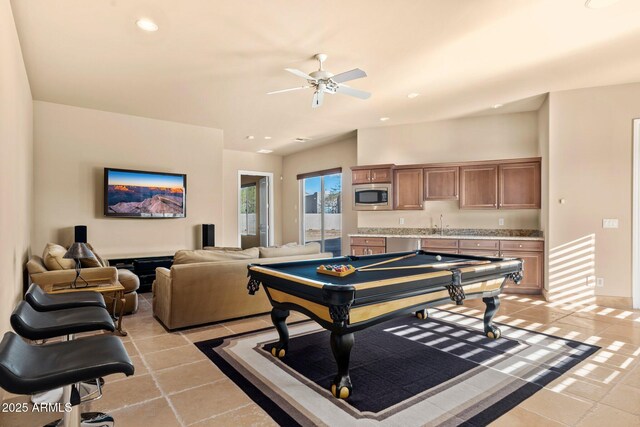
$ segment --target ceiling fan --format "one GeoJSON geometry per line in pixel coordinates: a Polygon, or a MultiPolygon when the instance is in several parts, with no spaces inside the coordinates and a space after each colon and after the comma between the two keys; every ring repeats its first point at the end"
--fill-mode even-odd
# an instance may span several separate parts
{"type": "Polygon", "coordinates": [[[323,69],[323,63],[327,58],[327,54],[318,54],[314,56],[319,62],[319,69],[308,74],[297,69],[289,68],[285,68],[285,70],[295,75],[306,79],[308,84],[303,86],[269,92],[268,95],[310,88],[314,88],[315,91],[313,96],[312,107],[316,108],[322,105],[324,93],[334,94],[338,93],[347,95],[362,99],[368,99],[371,95],[371,93],[349,87],[343,83],[345,82],[368,76],[364,71],[358,68],[335,75],[323,69]]]}

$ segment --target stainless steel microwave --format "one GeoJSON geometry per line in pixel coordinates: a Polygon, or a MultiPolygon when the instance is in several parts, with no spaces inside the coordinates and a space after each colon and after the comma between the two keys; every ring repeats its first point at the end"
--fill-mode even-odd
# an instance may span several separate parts
{"type": "Polygon", "coordinates": [[[354,195],[353,198],[353,206],[354,210],[392,210],[392,184],[365,184],[353,186],[354,195]]]}

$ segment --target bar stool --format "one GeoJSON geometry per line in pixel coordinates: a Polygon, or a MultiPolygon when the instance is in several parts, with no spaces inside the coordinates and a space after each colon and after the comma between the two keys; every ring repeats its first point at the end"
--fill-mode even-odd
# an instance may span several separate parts
{"type": "MultiPolygon", "coordinates": [[[[111,332],[115,331],[115,325],[111,317],[105,308],[94,306],[43,312],[38,312],[30,305],[24,301],[20,301],[9,318],[13,328],[21,337],[33,340],[45,340],[62,336],[66,336],[67,341],[72,341],[77,333],[98,331],[102,330],[111,332]]],[[[56,403],[61,397],[65,403],[71,401],[74,390],[74,386],[68,384],[64,387],[52,390],[31,399],[33,403],[56,403]]],[[[85,389],[89,389],[82,398],[86,401],[98,398],[101,394],[101,388],[104,382],[101,378],[94,378],[95,386],[79,383],[75,385],[75,392],[80,397],[85,389]]],[[[83,413],[81,416],[83,420],[90,419],[108,420],[111,416],[101,413],[83,413]]],[[[83,422],[83,426],[92,424],[83,422]]]]}
{"type": "MultiPolygon", "coordinates": [[[[134,367],[122,343],[117,337],[109,335],[92,336],[78,340],[54,343],[45,345],[30,345],[13,332],[6,332],[0,344],[0,387],[11,393],[28,395],[61,387],[68,387],[72,390],[66,403],[70,404],[70,410],[65,412],[62,420],[49,424],[67,427],[81,427],[79,404],[93,399],[81,399],[74,384],[112,374],[121,373],[129,376],[134,374],[134,367]]],[[[113,426],[113,419],[107,416],[98,423],[87,421],[84,425],[113,426]]]]}
{"type": "Polygon", "coordinates": [[[106,309],[106,304],[103,297],[100,293],[91,291],[83,291],[71,293],[51,295],[43,291],[41,287],[34,283],[30,286],[25,295],[25,299],[36,311],[53,311],[57,310],[84,307],[100,307],[106,309]]]}

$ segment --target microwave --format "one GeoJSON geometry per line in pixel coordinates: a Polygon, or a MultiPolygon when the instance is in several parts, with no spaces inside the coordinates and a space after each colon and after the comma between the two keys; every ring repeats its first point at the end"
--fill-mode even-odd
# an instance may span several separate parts
{"type": "Polygon", "coordinates": [[[353,186],[353,206],[354,210],[392,210],[392,184],[365,184],[363,185],[357,185],[353,186]]]}

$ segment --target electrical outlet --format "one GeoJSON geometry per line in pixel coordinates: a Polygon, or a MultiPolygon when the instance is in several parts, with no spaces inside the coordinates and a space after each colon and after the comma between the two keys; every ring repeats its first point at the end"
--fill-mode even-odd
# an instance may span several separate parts
{"type": "Polygon", "coordinates": [[[598,287],[604,287],[604,278],[596,278],[596,282],[595,286],[598,287]]]}
{"type": "Polygon", "coordinates": [[[615,219],[603,219],[602,222],[602,227],[606,229],[609,228],[618,228],[619,226],[619,222],[617,218],[615,219]]]}
{"type": "Polygon", "coordinates": [[[498,223],[500,226],[504,226],[505,222],[504,223],[504,218],[500,218],[498,219],[498,223]]]}
{"type": "Polygon", "coordinates": [[[595,277],[593,276],[587,276],[585,279],[586,283],[584,284],[588,287],[594,287],[595,285],[595,277]]]}
{"type": "Polygon", "coordinates": [[[399,218],[399,223],[400,225],[404,225],[405,223],[405,218],[399,218]]]}

